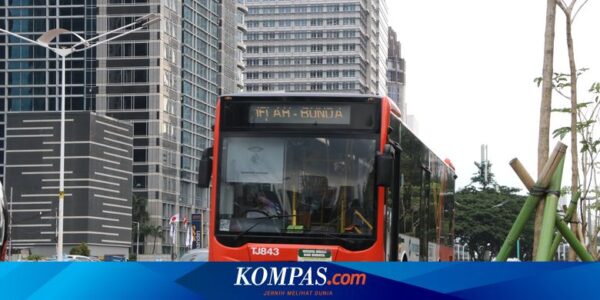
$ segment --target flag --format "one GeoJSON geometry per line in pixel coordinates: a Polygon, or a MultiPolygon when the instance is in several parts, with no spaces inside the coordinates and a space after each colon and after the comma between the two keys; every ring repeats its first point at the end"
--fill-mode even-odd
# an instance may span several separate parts
{"type": "Polygon", "coordinates": [[[185,235],[185,245],[186,247],[190,247],[191,245],[191,241],[190,237],[191,233],[191,229],[189,226],[189,221],[188,217],[184,217],[183,221],[182,221],[185,227],[186,232],[185,235]]]}
{"type": "Polygon", "coordinates": [[[192,233],[191,226],[187,226],[187,230],[186,237],[185,246],[187,247],[191,247],[192,243],[192,233]]]}
{"type": "Polygon", "coordinates": [[[173,215],[170,219],[170,223],[172,224],[178,222],[180,217],[179,218],[179,214],[177,214],[173,215]]]}
{"type": "Polygon", "coordinates": [[[175,244],[176,234],[176,224],[179,220],[179,214],[174,214],[170,219],[170,223],[169,221],[170,227],[170,235],[172,239],[172,244],[175,244]]]}

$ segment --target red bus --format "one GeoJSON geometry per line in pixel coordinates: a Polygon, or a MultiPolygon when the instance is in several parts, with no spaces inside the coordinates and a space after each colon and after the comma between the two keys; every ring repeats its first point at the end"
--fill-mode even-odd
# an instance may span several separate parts
{"type": "Polygon", "coordinates": [[[289,94],[283,93],[261,94],[248,93],[221,96],[217,105],[213,147],[204,151],[199,168],[199,186],[211,187],[209,249],[209,261],[409,261],[450,261],[453,255],[453,204],[455,174],[453,168],[433,154],[400,120],[400,111],[388,97],[361,95],[309,94],[289,94]]]}

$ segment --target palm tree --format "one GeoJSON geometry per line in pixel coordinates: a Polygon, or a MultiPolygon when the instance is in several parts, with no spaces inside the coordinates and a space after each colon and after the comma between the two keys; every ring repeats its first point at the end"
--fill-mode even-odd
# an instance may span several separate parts
{"type": "Polygon", "coordinates": [[[148,235],[153,237],[153,247],[152,254],[155,254],[156,241],[158,237],[162,239],[162,235],[163,231],[162,227],[158,225],[157,226],[149,225],[147,227],[147,233],[148,235]]]}
{"type": "MultiPolygon", "coordinates": [[[[132,243],[139,247],[137,239],[138,235],[138,224],[139,226],[139,235],[140,241],[144,246],[145,242],[145,238],[148,234],[149,231],[147,223],[149,219],[149,215],[147,211],[147,199],[132,193],[132,243]]],[[[131,249],[133,252],[133,247],[131,249]]]]}

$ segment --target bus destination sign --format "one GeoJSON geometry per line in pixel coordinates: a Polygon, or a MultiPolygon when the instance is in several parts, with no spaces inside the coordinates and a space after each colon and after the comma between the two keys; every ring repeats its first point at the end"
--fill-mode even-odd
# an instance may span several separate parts
{"type": "Polygon", "coordinates": [[[350,125],[350,105],[312,104],[308,105],[302,104],[257,104],[255,105],[250,105],[249,114],[249,123],[258,124],[309,124],[346,125],[350,125]]]}

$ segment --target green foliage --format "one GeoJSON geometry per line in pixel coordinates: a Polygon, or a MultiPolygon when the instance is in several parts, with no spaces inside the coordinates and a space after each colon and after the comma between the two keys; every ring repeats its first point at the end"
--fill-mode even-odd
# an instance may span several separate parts
{"type": "Polygon", "coordinates": [[[34,254],[30,254],[26,259],[30,261],[38,261],[42,259],[43,257],[39,255],[34,254]]]}
{"type": "Polygon", "coordinates": [[[478,183],[484,190],[488,188],[490,186],[494,186],[496,185],[495,178],[494,180],[495,175],[491,172],[491,168],[492,164],[488,162],[487,164],[481,164],[477,162],[474,162],[477,168],[477,172],[473,174],[474,175],[470,178],[471,180],[471,184],[476,183],[478,183]],[[487,168],[487,178],[486,180],[485,172],[485,168],[487,168]]]}
{"type": "MultiPolygon", "coordinates": [[[[594,82],[587,91],[593,95],[593,101],[578,103],[576,107],[578,117],[578,121],[576,124],[576,129],[581,137],[581,145],[580,152],[583,153],[589,152],[592,157],[599,151],[598,147],[600,144],[600,138],[595,138],[592,134],[596,120],[596,114],[598,110],[598,105],[600,105],[600,82],[594,82]],[[591,111],[591,114],[586,114],[587,111],[591,111]]],[[[570,86],[570,74],[560,73],[554,73],[553,80],[553,86],[556,92],[568,99],[570,98],[562,93],[562,89],[570,86]]],[[[562,139],[571,132],[571,127],[568,126],[558,128],[553,131],[553,137],[562,139]]],[[[552,112],[565,113],[571,113],[571,107],[560,108],[552,109],[552,112]]],[[[577,71],[577,77],[578,77],[589,69],[583,68],[577,71]]],[[[541,77],[533,80],[539,85],[541,84],[541,77]]]]}
{"type": "Polygon", "coordinates": [[[141,224],[147,223],[149,219],[149,216],[147,210],[147,199],[143,197],[138,196],[134,193],[132,196],[132,220],[140,223],[141,224]]]}
{"type": "MultiPolygon", "coordinates": [[[[518,189],[502,186],[498,187],[499,192],[493,189],[485,189],[479,190],[470,185],[456,193],[455,236],[461,239],[461,243],[468,243],[471,258],[476,253],[479,260],[483,260],[486,249],[491,251],[492,257],[496,255],[501,247],[526,198],[527,197],[517,194],[518,189]]],[[[533,231],[533,217],[525,228],[520,240],[521,252],[521,259],[530,260],[532,251],[533,231]]]]}
{"type": "MultiPolygon", "coordinates": [[[[558,89],[560,89],[571,86],[570,79],[570,74],[568,73],[560,73],[554,72],[552,80],[553,88],[558,89]]],[[[543,81],[543,77],[536,77],[538,78],[534,78],[534,81],[538,87],[540,87],[543,81]]],[[[576,77],[578,77],[588,70],[590,70],[587,68],[580,68],[576,73],[576,77]]]]}
{"type": "Polygon", "coordinates": [[[147,234],[150,236],[154,237],[153,247],[152,254],[155,254],[156,246],[156,241],[158,238],[162,238],[163,230],[161,226],[146,225],[147,234]]]}
{"type": "Polygon", "coordinates": [[[69,254],[74,255],[79,255],[88,256],[90,255],[90,251],[86,243],[83,242],[78,245],[79,246],[74,247],[70,250],[69,254]]]}
{"type": "MultiPolygon", "coordinates": [[[[146,198],[138,196],[134,193],[132,196],[132,222],[139,222],[139,236],[141,245],[144,243],[145,239],[149,232],[148,227],[149,215],[147,211],[147,204],[148,202],[146,198]]],[[[138,227],[137,223],[132,223],[132,240],[133,244],[137,243],[138,231],[137,233],[138,227]]],[[[135,246],[131,248],[132,252],[135,246]]]]}

